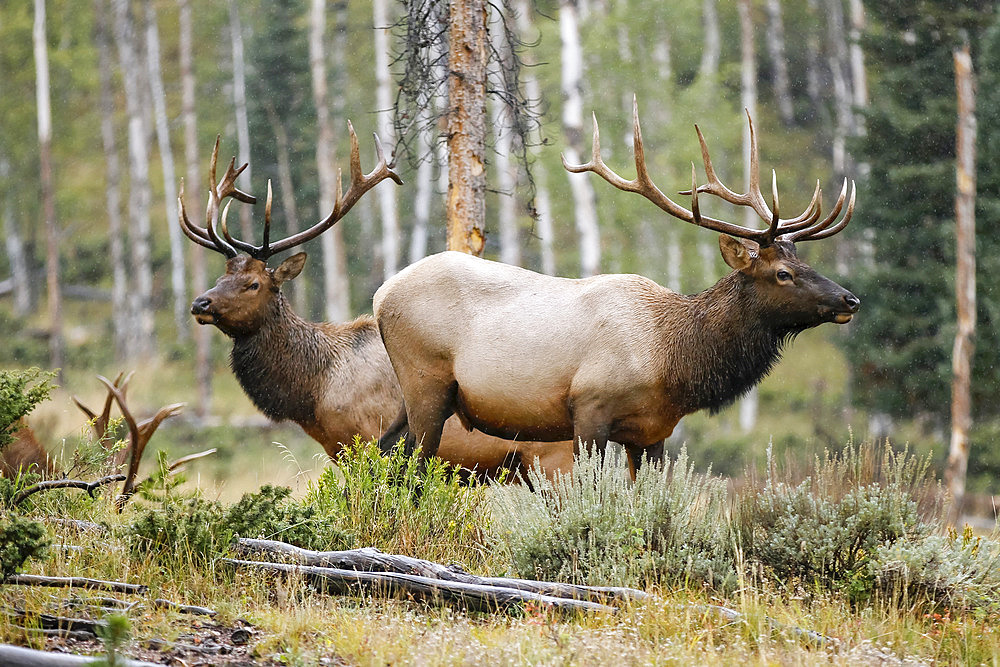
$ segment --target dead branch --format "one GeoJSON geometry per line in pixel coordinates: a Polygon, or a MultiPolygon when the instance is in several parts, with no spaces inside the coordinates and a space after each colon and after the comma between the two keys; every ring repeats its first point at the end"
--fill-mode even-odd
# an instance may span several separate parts
{"type": "Polygon", "coordinates": [[[131,584],[122,582],[101,580],[81,577],[50,577],[38,575],[19,574],[6,577],[1,583],[9,585],[40,586],[76,588],[117,592],[129,594],[147,594],[148,586],[141,584],[131,584]]]}
{"type": "Polygon", "coordinates": [[[446,566],[430,561],[400,555],[388,554],[371,547],[346,551],[317,552],[304,549],[279,541],[241,538],[237,541],[235,552],[244,557],[256,554],[267,554],[271,556],[281,556],[303,565],[372,572],[390,572],[482,586],[508,588],[560,598],[601,602],[630,600],[634,601],[647,600],[651,595],[638,589],[619,587],[592,587],[562,583],[498,577],[482,577],[468,574],[456,566],[446,566]]]}
{"type": "Polygon", "coordinates": [[[615,613],[617,608],[590,601],[556,597],[512,588],[485,586],[393,572],[367,572],[334,568],[229,559],[220,559],[221,563],[238,568],[256,569],[275,574],[300,575],[319,589],[340,594],[355,595],[359,594],[388,595],[434,604],[451,605],[475,611],[492,612],[503,609],[519,608],[530,602],[562,611],[615,613]]]}
{"type": "MultiPolygon", "coordinates": [[[[6,667],[73,667],[95,664],[95,656],[84,656],[42,651],[4,644],[0,644],[0,663],[6,667]]],[[[128,659],[118,656],[115,663],[124,667],[158,667],[153,663],[128,659]]]]}
{"type": "Polygon", "coordinates": [[[185,605],[177,603],[164,599],[154,599],[151,605],[155,608],[164,609],[169,609],[181,613],[197,615],[212,616],[218,615],[216,610],[204,607],[192,605],[185,605]]]}
{"type": "Polygon", "coordinates": [[[72,488],[85,490],[91,497],[95,497],[96,490],[102,486],[127,479],[124,474],[116,474],[107,476],[91,482],[80,480],[63,479],[59,480],[48,480],[40,482],[24,489],[14,496],[11,502],[12,506],[17,506],[27,498],[36,493],[47,490],[63,488],[72,488]]]}
{"type": "Polygon", "coordinates": [[[2,609],[2,613],[11,620],[30,624],[48,630],[61,630],[77,632],[86,632],[96,636],[99,629],[104,629],[108,624],[104,621],[96,621],[87,619],[57,616],[45,613],[31,614],[22,609],[10,607],[2,609]]]}

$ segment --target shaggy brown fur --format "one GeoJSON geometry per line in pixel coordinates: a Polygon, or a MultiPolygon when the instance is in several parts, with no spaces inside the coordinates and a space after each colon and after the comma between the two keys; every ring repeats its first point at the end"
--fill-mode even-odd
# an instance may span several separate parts
{"type": "Polygon", "coordinates": [[[14,434],[15,440],[6,446],[0,453],[0,476],[13,477],[20,471],[40,473],[45,476],[51,475],[55,470],[54,463],[46,450],[38,441],[34,433],[22,418],[21,426],[14,434]]]}

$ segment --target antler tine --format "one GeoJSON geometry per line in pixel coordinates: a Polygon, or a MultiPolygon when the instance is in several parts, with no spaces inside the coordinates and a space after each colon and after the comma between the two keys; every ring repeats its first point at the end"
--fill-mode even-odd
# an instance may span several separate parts
{"type": "Polygon", "coordinates": [[[798,231],[794,234],[788,234],[789,240],[804,239],[822,231],[829,227],[837,218],[842,210],[847,196],[847,179],[845,178],[837,201],[829,214],[822,221],[816,222],[808,227],[798,231]]]}
{"type": "Polygon", "coordinates": [[[809,204],[803,213],[796,218],[783,220],[780,223],[778,234],[780,236],[801,230],[811,226],[818,220],[822,210],[821,202],[822,192],[818,178],[812,197],[809,204]]]}
{"type": "Polygon", "coordinates": [[[853,179],[850,183],[851,194],[844,217],[832,227],[826,228],[837,216],[841,209],[848,185],[846,177],[841,194],[836,206],[827,219],[811,228],[802,231],[789,237],[793,241],[808,241],[824,239],[836,234],[846,227],[853,215],[856,198],[856,186],[853,179]]]}
{"type": "Polygon", "coordinates": [[[342,219],[361,197],[383,180],[390,179],[399,184],[403,184],[402,180],[394,170],[393,165],[386,160],[382,146],[377,134],[373,133],[376,153],[377,163],[370,173],[364,174],[361,169],[360,154],[357,137],[352,124],[348,122],[350,141],[350,184],[346,193],[341,190],[341,175],[338,171],[336,198],[333,209],[327,217],[306,230],[271,244],[265,253],[259,252],[255,256],[259,259],[264,259],[278,253],[301,244],[321,234],[342,219]]]}
{"type": "Polygon", "coordinates": [[[269,253],[269,244],[272,206],[272,189],[271,180],[268,178],[267,185],[267,193],[265,207],[265,221],[263,233],[263,237],[261,249],[264,254],[269,253]]]}

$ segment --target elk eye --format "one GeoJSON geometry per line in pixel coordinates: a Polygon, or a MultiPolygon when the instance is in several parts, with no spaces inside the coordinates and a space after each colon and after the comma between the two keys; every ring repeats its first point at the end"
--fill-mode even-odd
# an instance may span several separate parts
{"type": "Polygon", "coordinates": [[[779,282],[790,282],[793,280],[793,276],[789,272],[785,270],[780,270],[776,273],[776,277],[779,282]]]}
{"type": "Polygon", "coordinates": [[[255,281],[248,286],[248,290],[255,291],[259,289],[259,282],[255,281]]]}

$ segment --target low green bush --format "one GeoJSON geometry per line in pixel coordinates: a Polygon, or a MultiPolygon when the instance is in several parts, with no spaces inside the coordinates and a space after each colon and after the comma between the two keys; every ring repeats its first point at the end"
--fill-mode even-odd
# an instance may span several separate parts
{"type": "Polygon", "coordinates": [[[0,370],[0,451],[13,440],[13,435],[20,427],[20,420],[33,410],[38,404],[47,399],[52,389],[50,380],[55,374],[42,371],[36,367],[24,371],[14,370],[0,370]]]}
{"type": "Polygon", "coordinates": [[[44,527],[40,523],[15,516],[11,516],[6,519],[0,518],[0,582],[4,578],[19,571],[28,559],[40,557],[48,545],[48,541],[44,527]]]}
{"type": "Polygon", "coordinates": [[[727,484],[723,479],[695,473],[683,449],[670,467],[648,464],[641,467],[633,484],[629,477],[624,456],[610,449],[605,456],[581,451],[570,473],[557,474],[551,483],[537,466],[528,474],[533,491],[521,486],[496,490],[495,536],[510,555],[513,568],[520,576],[592,584],[615,584],[624,585],[704,583],[726,591],[736,583],[732,557],[727,484]]]}

